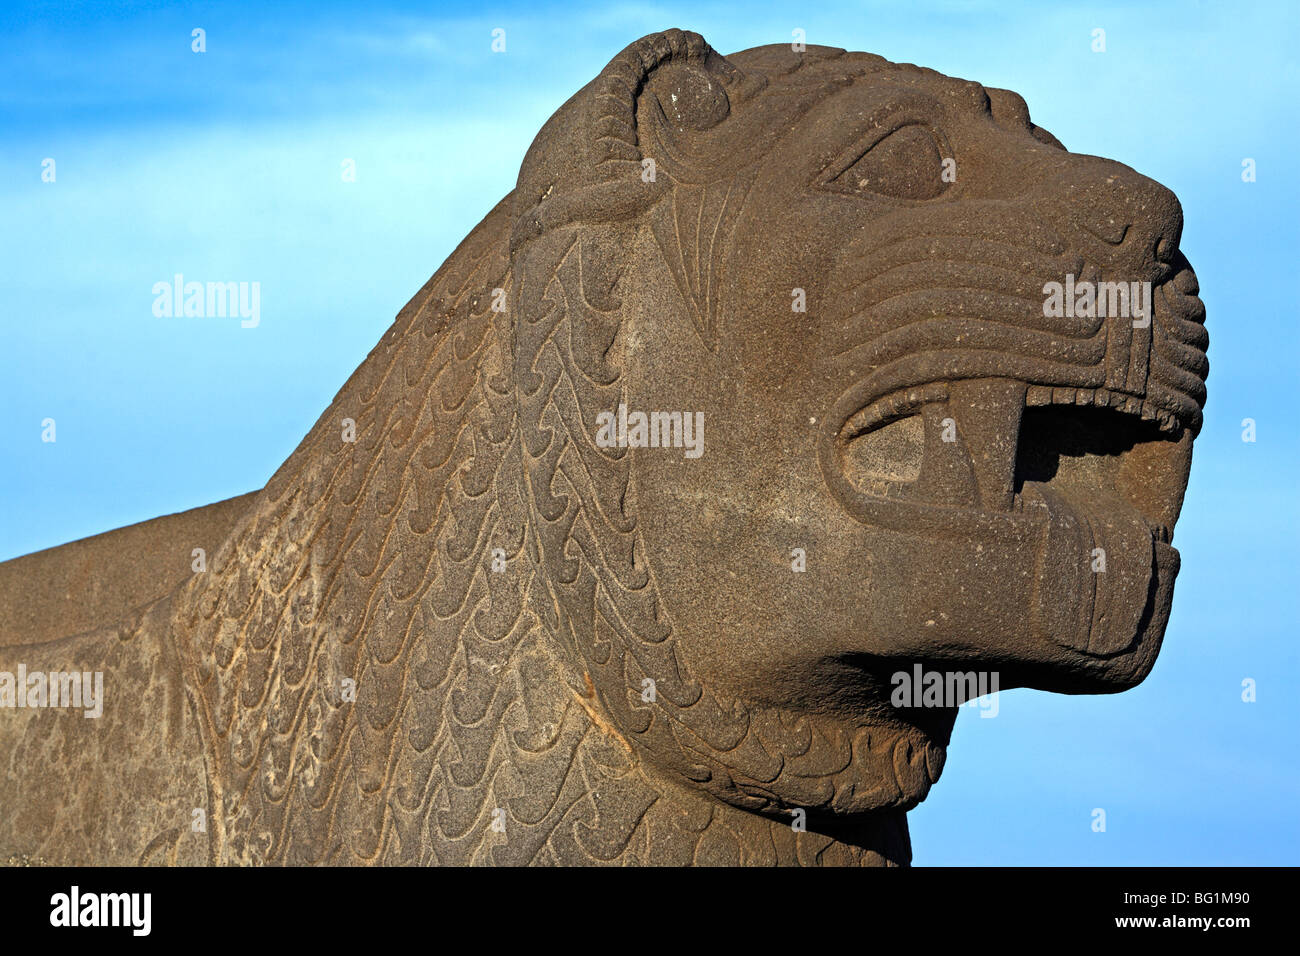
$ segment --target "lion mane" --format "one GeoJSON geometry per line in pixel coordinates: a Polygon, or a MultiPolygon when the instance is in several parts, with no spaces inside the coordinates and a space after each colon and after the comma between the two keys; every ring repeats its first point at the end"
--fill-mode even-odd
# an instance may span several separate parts
{"type": "MultiPolygon", "coordinates": [[[[914,806],[941,769],[944,751],[909,732],[862,728],[854,735],[779,711],[752,711],[703,687],[681,666],[672,627],[640,550],[629,454],[595,447],[589,424],[597,410],[616,406],[623,384],[618,283],[631,234],[651,222],[706,346],[716,308],[707,285],[710,249],[682,248],[674,222],[689,213],[724,225],[742,188],[669,185],[669,175],[646,184],[636,138],[636,98],[658,65],[673,62],[712,72],[738,100],[759,92],[762,82],[728,66],[695,34],[672,30],[630,45],[538,135],[514,192],[499,203],[403,310],[221,548],[211,569],[178,594],[174,620],[209,759],[215,861],[495,863],[657,859],[654,847],[685,845],[698,854],[716,841],[724,857],[818,858],[831,839],[811,833],[802,848],[776,846],[791,828],[755,821],[759,842],[735,832],[750,815],[721,815],[709,800],[681,799],[693,786],[744,810],[835,809],[838,799],[871,779],[879,809],[914,806]],[[567,173],[557,168],[576,146],[552,134],[567,127],[585,137],[585,161],[567,173]],[[682,782],[669,801],[643,771],[647,761],[682,782]],[[341,441],[342,421],[355,421],[355,442],[341,441]]],[[[891,817],[872,850],[833,845],[844,857],[907,859],[905,830],[891,817]]]]}

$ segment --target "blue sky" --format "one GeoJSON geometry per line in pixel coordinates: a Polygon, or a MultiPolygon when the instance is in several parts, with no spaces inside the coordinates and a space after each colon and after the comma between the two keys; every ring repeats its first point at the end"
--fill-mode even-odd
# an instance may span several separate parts
{"type": "Polygon", "coordinates": [[[1177,539],[1184,561],[1164,651],[1148,681],[1119,697],[1068,697],[1021,690],[1003,694],[995,720],[962,712],[942,782],[910,819],[918,864],[1300,864],[1296,711],[1286,696],[1300,685],[1295,633],[1298,438],[1291,409],[1299,376],[1294,278],[1300,259],[1297,9],[1293,3],[945,3],[763,4],[657,3],[440,5],[375,3],[39,4],[0,5],[0,560],[260,487],[293,448],[404,303],[513,183],[524,151],[545,118],[631,40],[673,25],[702,33],[721,53],[788,39],[800,27],[810,42],[864,50],[1023,93],[1034,117],[1073,150],[1115,158],[1173,188],[1185,207],[1183,246],[1199,275],[1211,333],[1209,400],[1177,539]],[[179,272],[191,278],[261,282],[261,325],[242,330],[237,319],[179,322],[154,317],[152,285],[179,272]],[[40,442],[42,419],[56,419],[57,443],[40,442]],[[1258,682],[1258,702],[1240,701],[1244,678],[1258,682]],[[206,30],[207,53],[191,52],[193,28],[206,30]],[[491,31],[506,30],[506,53],[491,53],[491,31]],[[1257,442],[1241,441],[1242,419],[1257,421],[1257,442]],[[356,160],[357,182],[341,181],[342,160],[356,160]],[[1107,832],[1092,832],[1092,812],[1106,809],[1107,832]],[[41,182],[43,159],[55,159],[56,182],[41,182]],[[1093,29],[1106,30],[1106,52],[1091,51],[1093,29]],[[1256,160],[1257,182],[1242,182],[1241,163],[1256,160]]]}

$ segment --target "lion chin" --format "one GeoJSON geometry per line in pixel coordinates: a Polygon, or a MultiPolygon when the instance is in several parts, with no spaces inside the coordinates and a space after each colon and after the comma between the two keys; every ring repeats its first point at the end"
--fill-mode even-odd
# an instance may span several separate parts
{"type": "MultiPolygon", "coordinates": [[[[5,721],[5,744],[82,755],[61,772],[0,782],[0,854],[86,862],[907,864],[906,813],[939,777],[959,706],[991,685],[1083,693],[1122,691],[1148,674],[1163,638],[1180,558],[1171,544],[1204,406],[1207,338],[1195,277],[1180,249],[1182,210],[1168,189],[1113,161],[1067,152],[1014,94],[843,49],[768,46],[722,58],[698,35],[673,29],[634,42],[547,121],[524,158],[516,185],[418,292],[265,489],[243,499],[125,530],[140,560],[98,589],[98,611],[74,598],[42,617],[54,631],[0,644],[0,672],[20,658],[48,670],[122,668],[102,721],[59,722],[5,721]],[[53,789],[118,808],[113,827],[57,825],[36,814],[53,789]],[[213,553],[203,573],[176,575],[195,539],[213,553]],[[205,808],[208,830],[191,840],[191,808],[205,808]]],[[[42,556],[41,575],[60,575],[74,552],[42,556]]],[[[67,813],[100,820],[69,797],[67,813]]]]}

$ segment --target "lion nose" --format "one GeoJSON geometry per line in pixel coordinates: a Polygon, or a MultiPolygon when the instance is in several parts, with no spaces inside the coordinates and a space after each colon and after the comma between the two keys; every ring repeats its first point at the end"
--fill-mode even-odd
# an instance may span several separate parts
{"type": "Polygon", "coordinates": [[[1169,266],[1176,258],[1183,225],[1182,209],[1175,195],[1169,189],[1123,165],[1106,161],[1090,162],[1067,187],[1063,198],[1069,218],[1084,232],[1094,239],[1101,255],[1121,259],[1129,267],[1169,266]]]}

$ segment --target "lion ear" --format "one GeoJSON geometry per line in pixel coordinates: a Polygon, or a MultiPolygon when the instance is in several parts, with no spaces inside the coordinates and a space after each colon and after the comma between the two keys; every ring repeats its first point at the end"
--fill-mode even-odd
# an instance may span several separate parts
{"type": "Polygon", "coordinates": [[[714,127],[728,116],[734,102],[746,98],[765,84],[761,78],[746,74],[714,51],[699,34],[674,29],[641,38],[616,55],[595,79],[562,106],[544,125],[523,159],[514,195],[515,220],[511,243],[512,251],[544,232],[565,224],[621,222],[636,218],[665,194],[666,184],[651,165],[640,138],[640,109],[650,105],[672,129],[684,135],[714,127]]]}
{"type": "MultiPolygon", "coordinates": [[[[696,33],[671,30],[641,38],[616,55],[598,76],[559,109],[542,128],[525,156],[515,190],[511,250],[516,276],[531,272],[551,255],[524,252],[525,245],[544,234],[566,226],[580,226],[587,241],[608,237],[599,244],[617,253],[629,247],[628,235],[647,214],[663,254],[704,341],[711,345],[717,309],[715,276],[720,252],[713,245],[743,200],[730,182],[694,187],[678,181],[682,160],[689,168],[694,138],[724,123],[735,106],[767,85],[761,74],[748,74],[717,53],[696,33]],[[671,173],[663,157],[647,156],[644,137],[651,128],[660,147],[666,142],[677,160],[671,173]],[[696,230],[701,216],[721,229],[696,230]]],[[[606,262],[602,268],[612,276],[622,271],[620,263],[606,262]]]]}

